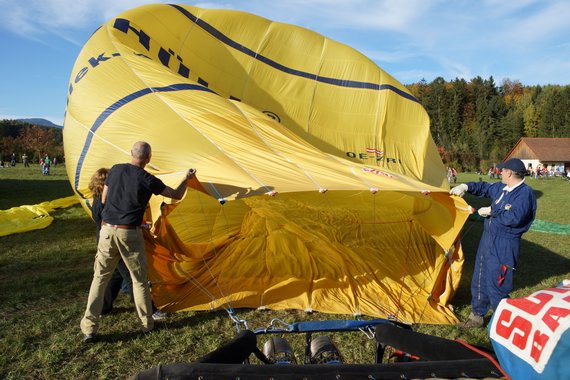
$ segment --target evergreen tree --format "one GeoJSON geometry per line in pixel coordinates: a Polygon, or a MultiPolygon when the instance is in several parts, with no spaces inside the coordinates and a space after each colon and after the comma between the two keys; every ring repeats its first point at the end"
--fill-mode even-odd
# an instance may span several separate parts
{"type": "Polygon", "coordinates": [[[532,86],[526,87],[516,80],[504,79],[500,87],[496,86],[493,77],[486,79],[477,76],[468,82],[463,79],[459,79],[449,82],[440,77],[428,84],[424,80],[408,87],[426,109],[430,117],[432,137],[443,154],[444,161],[466,169],[477,169],[481,162],[481,169],[485,170],[492,164],[502,160],[521,137],[570,137],[570,86],[532,86]]]}

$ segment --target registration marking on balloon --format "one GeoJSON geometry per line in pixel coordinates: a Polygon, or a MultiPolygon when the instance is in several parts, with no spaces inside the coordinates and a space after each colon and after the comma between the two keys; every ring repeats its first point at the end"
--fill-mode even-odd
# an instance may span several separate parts
{"type": "Polygon", "coordinates": [[[390,178],[394,178],[394,175],[391,174],[380,170],[379,169],[364,167],[366,168],[362,168],[362,171],[366,173],[369,173],[377,175],[384,176],[390,178]]]}
{"type": "Polygon", "coordinates": [[[366,148],[366,152],[369,153],[374,154],[379,157],[383,157],[384,156],[384,152],[385,151],[374,148],[366,148]]]}

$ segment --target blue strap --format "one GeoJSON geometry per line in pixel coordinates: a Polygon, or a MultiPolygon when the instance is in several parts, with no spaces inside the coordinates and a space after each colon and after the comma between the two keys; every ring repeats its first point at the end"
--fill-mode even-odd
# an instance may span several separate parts
{"type": "Polygon", "coordinates": [[[276,332],[299,333],[325,331],[352,331],[381,324],[394,324],[396,322],[385,319],[376,319],[372,320],[334,320],[314,321],[300,322],[289,324],[284,328],[275,328],[271,327],[262,329],[256,329],[253,333],[258,334],[276,332]]]}

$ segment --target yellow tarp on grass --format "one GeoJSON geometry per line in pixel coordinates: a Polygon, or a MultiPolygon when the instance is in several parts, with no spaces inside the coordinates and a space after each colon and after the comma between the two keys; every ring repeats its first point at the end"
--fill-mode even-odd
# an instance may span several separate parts
{"type": "Polygon", "coordinates": [[[48,201],[35,205],[23,205],[18,207],[14,207],[7,210],[0,210],[0,236],[4,236],[12,234],[26,232],[34,230],[46,228],[52,223],[53,219],[49,214],[57,209],[62,208],[66,208],[79,203],[78,197],[74,195],[69,197],[48,201]]]}

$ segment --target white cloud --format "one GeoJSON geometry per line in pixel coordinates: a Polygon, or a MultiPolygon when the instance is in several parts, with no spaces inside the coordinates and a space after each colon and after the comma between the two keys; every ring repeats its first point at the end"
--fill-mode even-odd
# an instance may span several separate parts
{"type": "MultiPolygon", "coordinates": [[[[220,8],[239,9],[277,21],[303,26],[356,48],[381,65],[402,63],[401,71],[395,77],[403,81],[412,76],[416,66],[428,81],[440,75],[449,80],[458,77],[469,79],[473,76],[499,76],[498,70],[520,72],[522,81],[532,74],[525,67],[540,68],[541,64],[532,62],[548,59],[550,68],[565,79],[569,75],[553,66],[568,68],[566,62],[570,61],[568,47],[560,47],[570,33],[570,24],[567,20],[570,9],[570,2],[566,0],[519,0],[515,1],[493,0],[474,1],[432,0],[295,0],[269,2],[265,0],[206,0],[200,1],[180,0],[202,8],[220,8]]],[[[149,3],[167,3],[167,0],[0,0],[0,29],[48,44],[54,36],[81,47],[86,33],[90,33],[101,24],[125,10],[149,3]]],[[[541,72],[544,81],[548,73],[541,72]]]]}
{"type": "Polygon", "coordinates": [[[439,73],[427,70],[416,69],[418,70],[397,70],[389,73],[401,83],[405,84],[409,84],[416,83],[424,79],[428,82],[432,81],[432,80],[441,75],[439,73]]]}
{"type": "Polygon", "coordinates": [[[235,9],[235,3],[233,4],[230,2],[226,3],[212,2],[199,2],[191,5],[195,6],[199,8],[212,9],[235,9]]]}
{"type": "Polygon", "coordinates": [[[89,14],[88,10],[91,9],[89,1],[83,1],[79,0],[75,1],[51,0],[47,1],[37,0],[30,0],[25,2],[17,1],[4,0],[0,2],[0,25],[11,32],[23,36],[28,36],[35,37],[43,31],[55,28],[77,26],[84,22],[87,18],[89,14]]]}
{"type": "Polygon", "coordinates": [[[159,2],[151,0],[124,0],[120,1],[108,0],[29,0],[25,1],[0,0],[0,28],[6,29],[12,33],[25,37],[35,39],[41,39],[43,33],[52,33],[61,37],[67,35],[66,31],[83,29],[88,25],[98,25],[120,12],[143,4],[159,2]]]}
{"type": "Polygon", "coordinates": [[[434,5],[441,1],[405,0],[290,0],[270,3],[266,1],[256,0],[225,2],[203,2],[195,5],[199,7],[214,8],[231,8],[244,10],[273,20],[307,27],[316,30],[332,30],[336,29],[349,30],[361,30],[365,29],[380,30],[406,31],[434,5]]]}
{"type": "Polygon", "coordinates": [[[500,18],[504,17],[511,16],[515,13],[533,6],[537,4],[541,3],[541,0],[519,0],[515,1],[493,0],[485,0],[483,2],[484,8],[488,10],[488,12],[492,14],[494,18],[500,18]]]}
{"type": "Polygon", "coordinates": [[[412,51],[408,50],[379,51],[375,50],[363,50],[362,53],[372,60],[380,62],[390,62],[390,63],[407,61],[412,59],[412,58],[416,57],[416,53],[412,51]]]}
{"type": "Polygon", "coordinates": [[[448,80],[453,80],[456,78],[462,78],[468,80],[472,79],[475,76],[470,68],[466,65],[460,62],[454,61],[447,59],[440,59],[441,65],[445,73],[441,75],[443,77],[448,80]]]}
{"type": "Polygon", "coordinates": [[[524,43],[528,43],[537,42],[556,34],[570,31],[570,23],[567,21],[570,14],[570,2],[558,2],[556,3],[546,3],[546,7],[534,13],[530,14],[526,17],[518,19],[509,27],[508,36],[524,43]]]}
{"type": "MultiPolygon", "coordinates": [[[[347,0],[332,5],[325,1],[309,1],[308,3],[314,10],[307,13],[317,22],[328,22],[330,28],[353,29],[363,29],[370,28],[374,30],[388,30],[404,32],[410,29],[413,25],[424,13],[429,7],[429,2],[418,0],[387,0],[379,1],[347,0]]],[[[306,7],[307,2],[303,2],[304,6],[302,9],[306,7]]]]}
{"type": "Polygon", "coordinates": [[[517,67],[515,71],[514,71],[504,76],[513,79],[520,79],[526,85],[544,85],[549,84],[570,85],[570,60],[565,60],[557,58],[553,58],[546,60],[529,61],[523,66],[517,67]]]}

